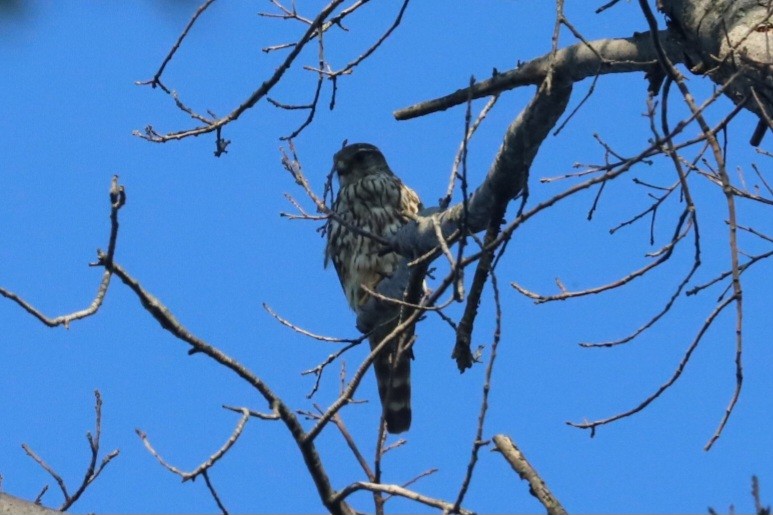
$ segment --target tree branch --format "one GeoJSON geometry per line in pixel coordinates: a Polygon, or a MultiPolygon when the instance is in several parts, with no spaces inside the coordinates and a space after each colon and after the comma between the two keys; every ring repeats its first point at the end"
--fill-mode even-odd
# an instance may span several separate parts
{"type": "MultiPolygon", "coordinates": [[[[647,71],[657,64],[657,55],[651,39],[647,33],[637,33],[633,37],[627,38],[597,40],[587,43],[581,43],[541,56],[504,73],[496,73],[490,78],[442,97],[429,100],[398,110],[393,114],[397,120],[407,120],[440,111],[465,103],[470,97],[475,99],[497,94],[504,91],[527,85],[540,85],[553,68],[555,74],[567,81],[578,82],[586,78],[608,73],[626,73],[636,71],[647,71]]],[[[679,45],[680,39],[669,31],[661,31],[660,36],[669,56],[673,62],[681,62],[683,53],[679,45]]]]}
{"type": "Polygon", "coordinates": [[[35,503],[18,498],[2,492],[0,492],[0,513],[18,515],[61,515],[61,511],[50,509],[35,503]]]}
{"type": "MultiPolygon", "coordinates": [[[[741,104],[764,121],[767,113],[773,112],[773,77],[770,73],[773,57],[770,50],[773,6],[770,2],[755,0],[714,0],[710,2],[698,2],[682,0],[663,0],[659,3],[663,12],[668,15],[675,30],[682,34],[684,52],[689,55],[692,72],[706,75],[718,85],[727,84],[737,71],[742,71],[742,79],[733,81],[725,94],[734,104],[741,104]],[[752,96],[752,89],[756,92],[756,102],[747,102],[752,96]]],[[[672,63],[676,62],[673,55],[667,51],[667,56],[672,63]]]]}
{"type": "Polygon", "coordinates": [[[511,439],[506,434],[494,435],[493,440],[497,450],[502,453],[503,456],[520,478],[528,481],[531,494],[537,498],[543,505],[547,509],[548,515],[566,515],[567,513],[561,504],[554,496],[543,480],[511,439]]]}
{"type": "MultiPolygon", "coordinates": [[[[467,203],[461,202],[442,212],[420,217],[402,228],[391,242],[391,248],[409,259],[420,256],[434,249],[440,242],[435,228],[439,226],[442,237],[452,242],[463,221],[468,233],[476,233],[486,229],[494,215],[521,193],[528,179],[529,170],[539,148],[566,108],[571,94],[572,84],[557,77],[550,86],[542,84],[531,101],[508,128],[503,141],[485,180],[475,191],[467,203]]],[[[402,299],[411,274],[405,259],[393,275],[380,281],[377,292],[387,297],[402,299]]],[[[372,297],[358,312],[357,327],[364,333],[383,323],[383,303],[372,297]]]]}
{"type": "Polygon", "coordinates": [[[106,260],[106,256],[100,252],[100,264],[113,273],[136,294],[144,308],[168,331],[175,337],[191,345],[190,354],[203,353],[236,374],[257,390],[269,404],[289,430],[300,451],[321,499],[326,508],[336,515],[348,515],[352,513],[350,507],[344,503],[331,501],[334,497],[335,492],[331,484],[312,439],[309,439],[300,422],[291,409],[269,387],[265,382],[239,362],[189,332],[160,300],[146,290],[117,263],[106,260]]]}
{"type": "Polygon", "coordinates": [[[87,432],[87,439],[89,443],[91,454],[88,466],[83,479],[76,491],[71,495],[68,491],[64,479],[26,444],[22,444],[25,453],[29,456],[48,473],[52,476],[59,486],[64,498],[63,504],[59,507],[59,511],[65,511],[73,505],[113,459],[119,455],[119,450],[113,450],[104,456],[98,466],[97,462],[99,454],[101,434],[101,413],[102,401],[100,392],[95,389],[95,433],[87,432]]]}
{"type": "MultiPolygon", "coordinates": [[[[67,314],[51,318],[45,315],[18,295],[0,286],[0,295],[13,301],[48,327],[55,327],[61,325],[68,329],[71,322],[88,317],[96,313],[102,305],[109,286],[112,273],[106,269],[99,284],[95,298],[87,308],[67,314]]],[[[125,203],[125,194],[124,187],[118,183],[118,175],[112,177],[110,192],[111,211],[110,215],[111,227],[108,243],[108,249],[105,255],[105,260],[112,261],[116,246],[119,225],[118,220],[118,212],[125,203]]]]}
{"type": "Polygon", "coordinates": [[[273,74],[240,105],[227,115],[211,122],[194,128],[165,134],[159,134],[149,126],[144,132],[134,131],[134,135],[153,142],[162,143],[172,140],[179,140],[187,137],[196,136],[220,130],[229,123],[236,120],[245,112],[253,107],[261,99],[278,83],[306,45],[318,35],[318,31],[322,28],[325,20],[344,0],[332,0],[328,5],[321,9],[317,16],[286,58],[276,69],[273,74]]]}

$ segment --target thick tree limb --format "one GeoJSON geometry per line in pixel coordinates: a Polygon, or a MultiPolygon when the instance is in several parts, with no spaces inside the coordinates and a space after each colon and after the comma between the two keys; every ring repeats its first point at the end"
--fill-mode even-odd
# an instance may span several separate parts
{"type": "MultiPolygon", "coordinates": [[[[663,0],[661,9],[670,17],[674,30],[680,31],[693,73],[704,73],[718,85],[726,84],[741,68],[743,72],[724,93],[736,104],[745,103],[746,108],[764,119],[766,113],[773,113],[773,76],[771,72],[773,65],[773,6],[770,2],[755,0],[713,0],[709,1],[683,0],[663,0]],[[755,98],[756,101],[747,102],[747,98],[755,98]]],[[[674,62],[669,52],[668,58],[674,62]]]]}
{"type": "MultiPolygon", "coordinates": [[[[394,113],[396,119],[405,120],[444,110],[467,102],[470,97],[474,99],[492,95],[521,86],[541,84],[551,71],[551,65],[556,75],[568,81],[577,82],[596,75],[637,71],[649,71],[657,62],[657,54],[648,33],[637,33],[633,37],[627,38],[595,40],[587,44],[581,43],[559,50],[555,54],[549,53],[523,64],[516,68],[503,73],[497,73],[490,78],[442,97],[429,100],[399,110],[394,113]]],[[[682,62],[684,57],[680,38],[670,31],[660,31],[660,39],[672,62],[682,62]]]]}
{"type": "Polygon", "coordinates": [[[0,515],[48,515],[61,514],[60,511],[50,509],[40,505],[0,492],[0,515]]]}
{"type": "MultiPolygon", "coordinates": [[[[402,228],[391,243],[394,250],[407,257],[392,277],[380,281],[377,292],[384,296],[397,299],[402,299],[411,274],[406,260],[427,254],[440,244],[435,226],[440,226],[440,232],[446,240],[453,241],[464,218],[464,224],[470,233],[476,233],[486,229],[494,213],[519,195],[527,182],[529,170],[539,148],[566,108],[572,89],[572,82],[557,74],[550,85],[543,83],[532,100],[507,129],[503,142],[484,181],[474,192],[465,206],[461,202],[445,211],[422,216],[402,228]]],[[[357,328],[366,333],[384,321],[380,318],[384,312],[382,301],[373,298],[358,311],[357,328]]]]}

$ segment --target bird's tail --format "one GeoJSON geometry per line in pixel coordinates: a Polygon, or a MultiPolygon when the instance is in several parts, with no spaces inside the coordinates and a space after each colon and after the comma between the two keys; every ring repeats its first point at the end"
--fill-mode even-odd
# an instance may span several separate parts
{"type": "MultiPolygon", "coordinates": [[[[399,357],[395,360],[396,343],[389,343],[374,360],[374,366],[379,394],[388,433],[400,433],[406,431],[410,428],[412,415],[411,406],[411,391],[410,370],[412,355],[412,349],[404,350],[399,357]]],[[[376,328],[369,337],[371,348],[375,348],[394,328],[396,324],[392,322],[376,328]]]]}

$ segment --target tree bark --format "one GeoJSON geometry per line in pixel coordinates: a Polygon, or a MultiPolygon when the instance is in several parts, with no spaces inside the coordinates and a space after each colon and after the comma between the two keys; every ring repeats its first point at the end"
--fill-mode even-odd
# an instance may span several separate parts
{"type": "Polygon", "coordinates": [[[679,32],[684,40],[684,49],[693,72],[706,75],[718,85],[723,85],[741,69],[740,75],[724,93],[736,104],[746,102],[745,107],[763,119],[769,120],[773,115],[773,46],[773,24],[771,20],[773,3],[757,0],[662,0],[661,10],[669,16],[671,29],[679,32]]]}
{"type": "Polygon", "coordinates": [[[48,515],[61,514],[61,512],[54,510],[45,507],[4,493],[0,493],[0,515],[48,515]]]}

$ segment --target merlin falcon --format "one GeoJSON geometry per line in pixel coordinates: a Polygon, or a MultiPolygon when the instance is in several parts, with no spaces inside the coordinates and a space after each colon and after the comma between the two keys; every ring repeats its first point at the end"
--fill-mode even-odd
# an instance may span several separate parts
{"type": "MultiPolygon", "coordinates": [[[[325,265],[332,261],[350,306],[356,313],[371,297],[364,288],[375,291],[381,280],[394,274],[401,257],[393,252],[384,252],[384,245],[368,235],[390,240],[400,228],[416,216],[421,208],[421,203],[416,193],[404,184],[390,169],[382,153],[373,145],[365,143],[347,145],[334,155],[334,165],[340,187],[332,209],[336,215],[329,219],[327,230],[327,244],[325,252],[325,265]]],[[[395,362],[396,342],[383,349],[373,363],[387,431],[391,433],[400,433],[409,429],[411,423],[410,386],[410,371],[411,351],[403,352],[395,362]]],[[[397,325],[397,315],[381,326],[376,328],[369,336],[371,348],[375,348],[397,325]]]]}

